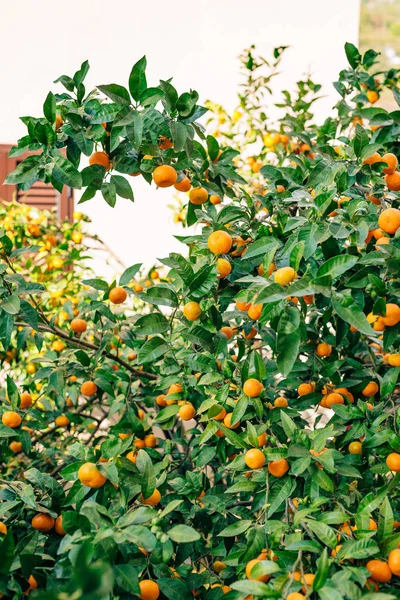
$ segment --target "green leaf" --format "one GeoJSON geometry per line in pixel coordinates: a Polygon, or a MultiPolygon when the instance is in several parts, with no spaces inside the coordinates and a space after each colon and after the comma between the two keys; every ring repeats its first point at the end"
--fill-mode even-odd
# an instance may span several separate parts
{"type": "Polygon", "coordinates": [[[154,361],[156,360],[168,352],[169,352],[170,348],[167,342],[161,337],[155,336],[150,339],[139,349],[138,356],[138,363],[142,364],[154,361]]]}
{"type": "Polygon", "coordinates": [[[365,538],[360,540],[349,540],[344,542],[338,553],[338,559],[341,560],[347,558],[364,559],[375,555],[379,553],[379,548],[375,540],[370,538],[369,539],[365,538]]]}
{"type": "Polygon", "coordinates": [[[201,537],[198,531],[191,527],[186,525],[181,524],[173,527],[168,532],[169,537],[175,542],[180,543],[191,543],[196,541],[200,539],[201,537]]]}
{"type": "Polygon", "coordinates": [[[326,545],[331,548],[336,547],[337,543],[336,533],[334,529],[324,523],[316,521],[309,519],[305,520],[309,529],[326,545]]]}
{"type": "Polygon", "coordinates": [[[35,155],[33,156],[29,156],[19,163],[17,167],[12,172],[8,174],[4,182],[6,184],[14,185],[19,184],[33,184],[37,180],[38,176],[38,170],[39,166],[42,162],[42,157],[39,155],[35,155]]]}
{"type": "Polygon", "coordinates": [[[145,450],[139,450],[137,456],[137,460],[136,464],[142,476],[141,483],[141,491],[145,499],[151,496],[155,490],[156,484],[156,478],[153,464],[151,458],[145,450]]]}
{"type": "Polygon", "coordinates": [[[380,389],[380,394],[382,400],[391,394],[396,386],[399,377],[400,371],[399,367],[391,368],[387,370],[383,378],[382,383],[380,389]]]}
{"type": "Polygon", "coordinates": [[[355,136],[353,142],[354,151],[357,157],[360,157],[362,153],[364,148],[369,145],[369,139],[367,131],[358,123],[356,123],[355,136]]]}
{"type": "Polygon", "coordinates": [[[350,65],[353,69],[356,69],[360,63],[362,58],[361,55],[355,45],[351,43],[347,42],[345,44],[345,51],[347,59],[350,65]]]}
{"type": "Polygon", "coordinates": [[[180,152],[184,149],[186,141],[188,137],[188,131],[185,125],[178,121],[172,121],[170,124],[172,139],[174,146],[174,152],[180,152]]]}
{"type": "Polygon", "coordinates": [[[129,105],[131,101],[128,90],[124,87],[116,84],[111,84],[107,85],[101,85],[96,87],[107,96],[114,102],[124,105],[129,105]]]}
{"type": "Polygon", "coordinates": [[[100,291],[108,291],[109,287],[107,283],[101,279],[97,278],[95,279],[91,279],[83,280],[82,282],[83,284],[93,288],[100,291]]]}
{"type": "Polygon", "coordinates": [[[269,587],[265,583],[253,580],[242,580],[229,584],[231,588],[240,592],[247,595],[252,595],[259,596],[263,598],[282,598],[281,593],[274,590],[269,587]]]}
{"type": "Polygon", "coordinates": [[[357,330],[366,335],[373,336],[375,332],[374,332],[365,315],[356,303],[354,302],[348,306],[345,305],[346,300],[341,298],[337,295],[332,296],[332,306],[337,315],[342,319],[351,325],[353,325],[357,330]]]}
{"type": "Polygon", "coordinates": [[[220,537],[234,537],[242,534],[249,529],[249,527],[254,523],[250,520],[240,520],[224,528],[218,535],[220,537]]]}
{"type": "Polygon", "coordinates": [[[278,334],[277,345],[279,352],[277,358],[277,367],[282,375],[287,376],[292,370],[298,356],[300,345],[300,329],[288,335],[278,334]]]}
{"type": "Polygon", "coordinates": [[[281,315],[278,326],[278,334],[282,334],[287,336],[295,332],[299,328],[300,324],[300,314],[299,310],[294,307],[287,307],[285,311],[281,315]]]}
{"type": "Polygon", "coordinates": [[[354,266],[357,262],[358,258],[354,256],[346,254],[341,255],[332,257],[320,266],[317,273],[317,277],[326,276],[328,275],[334,278],[338,277],[354,266]]]}
{"type": "Polygon", "coordinates": [[[324,585],[327,579],[329,572],[329,561],[327,548],[325,547],[320,557],[317,561],[317,569],[314,580],[312,586],[313,591],[317,591],[324,585]]]}
{"type": "Polygon", "coordinates": [[[163,314],[159,313],[152,313],[141,317],[135,322],[136,332],[139,335],[153,335],[157,333],[165,333],[169,328],[169,321],[163,314]]]}
{"type": "Polygon", "coordinates": [[[144,55],[133,67],[130,74],[129,81],[129,88],[131,95],[134,100],[138,102],[142,94],[147,87],[147,83],[145,71],[146,71],[147,61],[144,55]]]}
{"type": "Polygon", "coordinates": [[[119,283],[120,286],[127,285],[139,271],[142,265],[141,263],[137,263],[127,268],[123,273],[120,278],[119,283]]]}
{"type": "Polygon", "coordinates": [[[49,92],[44,103],[43,107],[43,111],[44,115],[48,121],[52,124],[55,123],[56,117],[56,98],[52,92],[49,92]]]}
{"type": "Polygon", "coordinates": [[[178,307],[178,298],[175,292],[169,288],[163,285],[159,285],[149,289],[146,293],[140,294],[140,297],[146,302],[156,305],[174,307],[178,307]]]}
{"type": "Polygon", "coordinates": [[[119,175],[112,175],[110,179],[110,183],[114,184],[117,195],[123,198],[128,199],[132,201],[134,200],[134,196],[132,188],[129,182],[123,177],[119,175]]]}
{"type": "Polygon", "coordinates": [[[110,182],[106,182],[104,181],[101,186],[101,189],[102,195],[107,204],[113,208],[115,207],[116,201],[116,188],[115,183],[110,180],[110,182]]]}
{"type": "Polygon", "coordinates": [[[82,186],[82,177],[78,170],[74,166],[69,160],[60,155],[54,156],[54,166],[52,172],[52,176],[58,181],[63,184],[76,189],[80,189],[82,186]]]}
{"type": "Polygon", "coordinates": [[[126,564],[115,564],[113,568],[117,585],[130,594],[140,595],[140,590],[137,570],[133,566],[126,564]]]}
{"type": "Polygon", "coordinates": [[[4,310],[7,314],[14,315],[18,313],[20,309],[20,300],[18,296],[16,295],[11,295],[5,297],[0,304],[0,308],[4,310]]]}
{"type": "Polygon", "coordinates": [[[189,286],[189,296],[195,299],[200,299],[207,295],[215,285],[217,280],[216,275],[216,269],[215,265],[209,265],[202,268],[194,274],[194,277],[189,286]]]}

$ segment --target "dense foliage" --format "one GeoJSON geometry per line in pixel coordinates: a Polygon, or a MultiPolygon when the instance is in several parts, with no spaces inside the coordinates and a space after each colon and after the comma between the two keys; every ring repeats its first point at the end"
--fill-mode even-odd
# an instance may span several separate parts
{"type": "Polygon", "coordinates": [[[374,73],[374,51],[361,56],[354,46],[345,45],[349,66],[334,84],[341,98],[322,126],[312,122],[310,108],[320,87],[311,82],[299,82],[295,96],[284,92],[283,117],[274,124],[267,118],[266,89],[283,50],[277,49],[271,69],[250,49],[244,64],[249,76],[236,112],[219,120],[220,132],[206,137],[197,120],[204,112],[194,91],[179,96],[169,80],[147,88],[144,58],[132,68],[128,89],[116,84],[101,86],[85,97],[86,62],[74,77],[60,77],[68,92],[47,96],[42,119],[25,118],[29,133],[12,153],[39,148],[43,153],[24,160],[7,180],[27,188],[38,178],[58,186],[85,187],[83,202],[100,190],[108,203],[114,205],[117,195],[133,199],[129,174],[188,193],[187,224],[197,224],[196,234],[179,237],[188,252],[162,258],[167,274],[153,270],[144,278],[137,263],[110,284],[97,277],[85,278],[78,294],[64,297],[59,308],[33,274],[37,248],[8,228],[1,231],[0,338],[5,351],[30,352],[28,376],[11,362],[2,401],[1,438],[3,470],[1,486],[0,592],[16,599],[28,590],[40,600],[131,598],[208,599],[269,598],[327,600],[394,600],[400,591],[400,499],[397,491],[400,469],[399,367],[400,177],[397,166],[400,113],[375,106],[383,89],[390,89],[399,104],[398,71],[374,73]],[[81,154],[90,155],[90,166],[78,171],[81,154]]]}

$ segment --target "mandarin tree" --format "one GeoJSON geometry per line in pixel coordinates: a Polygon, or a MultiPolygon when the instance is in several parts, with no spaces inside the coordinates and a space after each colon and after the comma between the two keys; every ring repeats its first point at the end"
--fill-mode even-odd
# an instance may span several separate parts
{"type": "MultiPolygon", "coordinates": [[[[46,291],[31,287],[29,271],[21,275],[12,239],[2,230],[0,338],[6,353],[16,329],[39,332],[42,345],[28,376],[41,385],[43,409],[22,400],[19,372],[8,374],[2,407],[3,476],[1,486],[0,591],[5,597],[72,598],[208,599],[268,598],[326,600],[393,600],[399,593],[400,500],[397,491],[400,469],[398,389],[400,244],[399,201],[395,159],[399,154],[400,111],[389,113],[379,106],[379,92],[387,87],[399,103],[398,72],[374,73],[374,51],[362,55],[349,43],[345,49],[349,64],[334,85],[341,98],[322,125],[313,124],[305,94],[319,90],[313,82],[299,83],[296,103],[285,92],[284,115],[277,123],[265,120],[267,79],[248,79],[259,104],[241,103],[262,136],[273,135],[278,152],[261,151],[255,185],[242,164],[250,141],[239,135],[230,146],[205,133],[197,120],[204,112],[194,91],[178,95],[170,80],[147,88],[144,58],[132,68],[128,88],[114,84],[101,86],[87,95],[83,84],[87,63],[72,77],[60,77],[68,92],[46,97],[43,119],[25,118],[29,133],[17,146],[43,152],[22,162],[8,180],[26,188],[39,178],[59,186],[84,187],[83,202],[99,191],[111,206],[118,195],[132,200],[131,174],[188,193],[187,223],[198,225],[194,233],[179,236],[187,251],[162,258],[165,274],[153,269],[143,286],[136,263],[111,284],[100,278],[86,279],[73,315],[87,326],[55,321],[41,299],[46,291]],[[90,156],[89,165],[79,172],[80,154],[90,156]]],[[[246,67],[252,74],[260,65],[249,52],[246,67]]]]}

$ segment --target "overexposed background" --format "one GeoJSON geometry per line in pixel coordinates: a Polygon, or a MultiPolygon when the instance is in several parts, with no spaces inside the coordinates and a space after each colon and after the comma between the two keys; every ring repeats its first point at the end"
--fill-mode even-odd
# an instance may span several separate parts
{"type": "MultiPolygon", "coordinates": [[[[86,81],[87,88],[102,84],[118,83],[126,86],[131,67],[143,54],[148,56],[148,84],[157,85],[158,80],[171,77],[179,92],[196,89],[202,102],[209,99],[228,108],[235,106],[239,77],[239,64],[236,58],[244,48],[255,43],[258,51],[268,59],[275,46],[290,45],[282,62],[281,75],[275,79],[274,85],[279,101],[279,91],[291,86],[306,73],[310,73],[315,81],[322,84],[325,97],[315,107],[316,116],[324,117],[338,97],[331,83],[346,63],[343,47],[346,41],[358,44],[360,0],[336,0],[332,2],[317,0],[253,0],[247,4],[241,0],[170,0],[167,4],[162,0],[154,0],[150,3],[134,0],[71,0],[57,5],[51,0],[21,0],[17,3],[7,3],[2,10],[2,50],[11,57],[2,61],[0,69],[3,91],[0,100],[0,142],[13,143],[26,132],[18,118],[22,115],[41,115],[43,102],[49,90],[61,90],[51,82],[62,74],[72,75],[86,58],[92,66],[86,81]]],[[[141,261],[150,266],[157,257],[165,257],[169,252],[182,250],[182,246],[172,236],[182,234],[182,227],[173,224],[172,213],[166,206],[174,198],[171,190],[157,190],[145,183],[141,177],[132,180],[135,194],[135,204],[119,198],[113,210],[99,196],[78,208],[93,218],[92,228],[127,266],[141,261]]]]}

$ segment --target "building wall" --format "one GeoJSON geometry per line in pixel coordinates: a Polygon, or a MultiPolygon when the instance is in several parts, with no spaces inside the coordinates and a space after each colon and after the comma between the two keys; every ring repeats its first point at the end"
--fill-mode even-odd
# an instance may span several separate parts
{"type": "MultiPolygon", "coordinates": [[[[253,0],[249,3],[238,0],[171,0],[167,3],[160,0],[154,0],[150,3],[134,0],[91,0],[56,3],[52,0],[21,0],[3,9],[1,28],[3,52],[10,53],[10,59],[1,63],[1,79],[4,84],[0,102],[0,143],[13,142],[24,133],[24,125],[17,120],[20,115],[41,115],[43,101],[49,89],[59,89],[51,82],[62,74],[72,75],[86,57],[91,65],[86,86],[111,83],[126,84],[131,66],[145,53],[148,59],[148,80],[154,84],[161,78],[173,77],[175,86],[182,92],[192,87],[199,92],[201,100],[210,99],[232,108],[239,80],[237,56],[245,46],[254,45],[267,58],[275,46],[291,45],[282,64],[282,74],[274,81],[277,91],[289,86],[307,72],[323,85],[324,98],[317,107],[317,116],[323,116],[337,99],[331,83],[346,63],[343,46],[346,41],[358,42],[360,0],[301,0],[253,0]]],[[[93,219],[93,229],[127,265],[143,261],[148,264],[172,251],[177,251],[182,246],[171,236],[182,231],[172,221],[172,213],[166,206],[172,198],[172,191],[151,188],[137,177],[134,182],[136,201],[118,200],[116,209],[109,208],[100,197],[80,207],[93,219]]]]}

